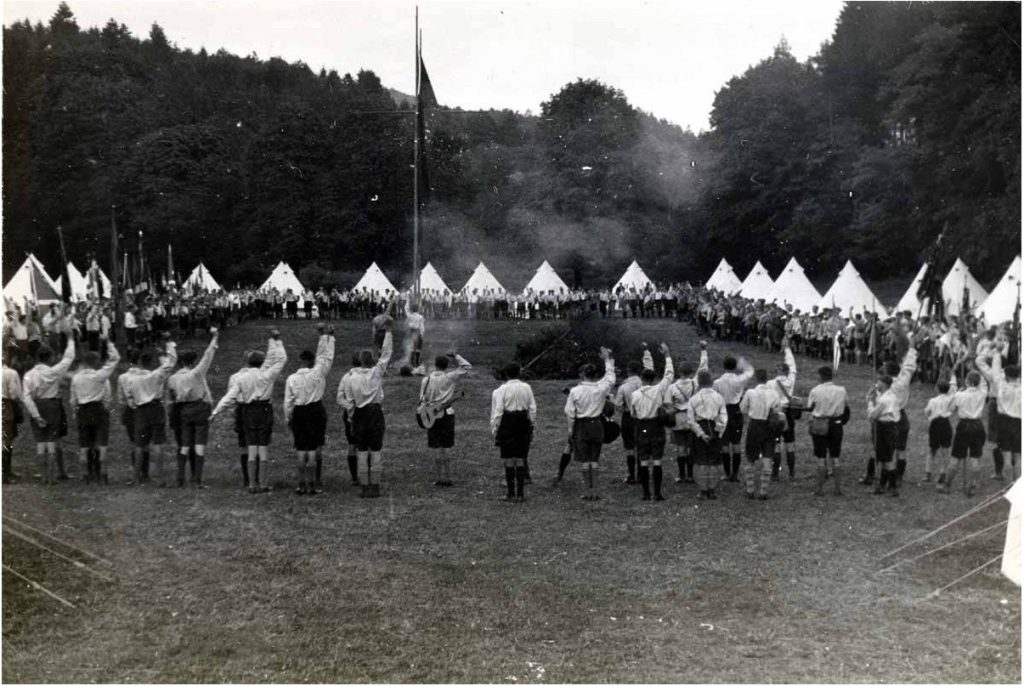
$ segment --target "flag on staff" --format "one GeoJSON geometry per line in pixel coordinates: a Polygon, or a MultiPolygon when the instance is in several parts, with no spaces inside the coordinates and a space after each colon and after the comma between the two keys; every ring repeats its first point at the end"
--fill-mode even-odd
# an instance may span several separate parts
{"type": "Polygon", "coordinates": [[[840,333],[838,330],[834,335],[833,344],[833,369],[838,371],[841,356],[840,333]]]}
{"type": "Polygon", "coordinates": [[[167,245],[167,272],[164,284],[165,290],[168,284],[173,285],[175,284],[174,277],[175,272],[174,271],[172,253],[172,248],[170,244],[167,245]]]}
{"type": "Polygon", "coordinates": [[[421,205],[429,202],[431,190],[426,162],[426,117],[430,109],[438,107],[438,102],[421,56],[419,54],[419,90],[417,94],[417,135],[419,147],[418,169],[420,186],[419,201],[421,205]]]}

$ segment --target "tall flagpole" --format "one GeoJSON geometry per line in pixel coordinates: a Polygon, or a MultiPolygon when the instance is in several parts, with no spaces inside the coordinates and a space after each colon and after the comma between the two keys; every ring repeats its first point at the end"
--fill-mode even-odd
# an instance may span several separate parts
{"type": "Polygon", "coordinates": [[[420,81],[421,73],[420,34],[418,26],[418,5],[415,11],[415,66],[416,70],[415,83],[415,114],[414,137],[414,218],[413,267],[414,271],[413,280],[413,301],[418,303],[420,278],[419,271],[419,214],[420,210],[419,195],[420,133],[420,81]]]}
{"type": "Polygon", "coordinates": [[[116,204],[111,204],[111,275],[109,296],[112,302],[113,317],[112,328],[115,340],[120,344],[126,340],[123,328],[123,318],[121,313],[123,298],[121,288],[123,284],[123,275],[119,275],[118,249],[118,232],[116,222],[116,204]]]}

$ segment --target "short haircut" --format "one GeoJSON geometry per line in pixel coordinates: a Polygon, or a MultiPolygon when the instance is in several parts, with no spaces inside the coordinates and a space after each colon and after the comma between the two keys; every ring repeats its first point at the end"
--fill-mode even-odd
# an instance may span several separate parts
{"type": "Polygon", "coordinates": [[[419,312],[419,305],[416,303],[412,303],[409,308],[411,312],[415,312],[413,313],[419,312]]]}
{"type": "Polygon", "coordinates": [[[447,370],[449,366],[449,358],[445,355],[438,355],[435,359],[435,368],[442,371],[447,370]]]}
{"type": "Polygon", "coordinates": [[[884,363],[883,369],[884,373],[891,376],[897,376],[900,371],[900,365],[893,361],[888,361],[884,363]]]}
{"type": "Polygon", "coordinates": [[[194,364],[198,357],[196,351],[185,351],[179,355],[179,360],[182,364],[186,366],[190,366],[194,364]]]}
{"type": "Polygon", "coordinates": [[[627,370],[630,375],[635,375],[640,374],[643,369],[643,364],[635,360],[631,361],[627,364],[627,370]]]}
{"type": "Polygon", "coordinates": [[[823,381],[830,381],[833,379],[834,373],[832,368],[826,365],[819,367],[818,372],[819,378],[823,381]]]}
{"type": "Polygon", "coordinates": [[[129,347],[126,352],[126,356],[128,361],[130,365],[134,365],[138,364],[140,357],[140,349],[133,347],[129,347]]]}
{"type": "Polygon", "coordinates": [[[643,369],[640,375],[642,382],[646,384],[650,384],[654,382],[657,377],[656,372],[652,369],[643,369]]]}
{"type": "Polygon", "coordinates": [[[352,353],[351,360],[351,364],[353,367],[357,367],[361,365],[361,357],[360,350],[352,353]]]}
{"type": "Polygon", "coordinates": [[[890,388],[893,382],[893,377],[888,374],[882,374],[877,378],[883,385],[890,388]]]}
{"type": "Polygon", "coordinates": [[[768,373],[766,369],[760,368],[755,370],[754,377],[759,383],[766,383],[768,380],[768,373]]]}
{"type": "Polygon", "coordinates": [[[254,350],[249,353],[247,359],[247,364],[251,367],[257,368],[262,366],[265,359],[265,355],[262,351],[254,350]]]}
{"type": "Polygon", "coordinates": [[[98,352],[89,350],[85,353],[83,357],[83,363],[87,366],[95,369],[99,367],[100,361],[100,356],[98,352]]]}
{"type": "Polygon", "coordinates": [[[366,368],[371,368],[374,364],[374,355],[372,351],[368,349],[364,349],[359,352],[359,366],[366,368]]]}
{"type": "Polygon", "coordinates": [[[711,373],[707,370],[701,370],[697,376],[698,385],[702,388],[710,388],[713,382],[711,373]]]}
{"type": "Polygon", "coordinates": [[[937,391],[941,394],[947,394],[951,386],[949,382],[945,380],[941,380],[937,382],[936,387],[937,391]]]}
{"type": "Polygon", "coordinates": [[[299,356],[300,362],[305,363],[313,363],[316,358],[315,354],[311,350],[306,349],[301,352],[299,356]]]}
{"type": "Polygon", "coordinates": [[[38,361],[42,363],[49,363],[52,359],[54,354],[52,349],[46,345],[42,345],[37,349],[36,356],[38,361]]]}
{"type": "Polygon", "coordinates": [[[598,374],[596,364],[588,363],[582,366],[581,371],[582,376],[587,380],[595,380],[598,374]]]}
{"type": "Polygon", "coordinates": [[[777,370],[783,374],[789,374],[790,369],[788,363],[781,363],[777,366],[777,370]]]}
{"type": "Polygon", "coordinates": [[[967,374],[966,379],[966,383],[970,386],[975,387],[979,385],[981,380],[981,375],[976,371],[972,371],[967,374]]]}
{"type": "Polygon", "coordinates": [[[1012,380],[1016,380],[1020,378],[1020,366],[1016,365],[1008,365],[1004,370],[1005,374],[1007,378],[1012,380]]]}
{"type": "Polygon", "coordinates": [[[140,366],[147,367],[153,363],[154,359],[153,353],[147,350],[140,353],[139,358],[139,362],[140,366]]]}
{"type": "Polygon", "coordinates": [[[683,363],[680,369],[680,376],[685,377],[692,377],[696,370],[693,364],[686,362],[688,363],[683,363]]]}
{"type": "Polygon", "coordinates": [[[520,375],[521,371],[519,365],[515,363],[508,363],[502,370],[503,376],[507,379],[518,379],[520,375]]]}
{"type": "Polygon", "coordinates": [[[736,358],[731,355],[727,355],[723,361],[723,365],[724,369],[728,371],[734,371],[737,367],[737,362],[736,358]]]}

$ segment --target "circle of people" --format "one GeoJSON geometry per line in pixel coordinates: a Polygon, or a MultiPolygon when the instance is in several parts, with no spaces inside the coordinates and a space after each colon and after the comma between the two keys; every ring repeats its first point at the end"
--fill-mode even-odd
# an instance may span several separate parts
{"type": "MultiPolygon", "coordinates": [[[[783,453],[790,478],[796,478],[796,422],[807,413],[819,495],[831,476],[835,495],[842,494],[841,457],[844,425],[851,420],[846,390],[834,381],[834,365],[817,368],[817,383],[803,399],[796,394],[795,348],[827,358],[829,351],[813,341],[840,341],[842,331],[849,334],[851,355],[863,363],[869,351],[886,350],[867,401],[874,450],[861,483],[877,483],[875,493],[897,496],[905,472],[909,419],[906,412],[911,378],[928,370],[921,362],[938,330],[950,341],[933,365],[938,390],[927,406],[929,445],[925,468],[927,482],[936,471],[940,489],[949,490],[962,469],[964,493],[975,492],[985,441],[992,439],[995,476],[1003,479],[1004,453],[1009,453],[1013,478],[1019,475],[1020,431],[1019,365],[1006,363],[1011,350],[1006,328],[974,333],[968,316],[937,323],[901,315],[866,329],[844,323],[837,311],[809,315],[830,334],[818,340],[809,328],[794,329],[799,314],[685,285],[679,288],[672,314],[721,339],[735,338],[781,351],[783,358],[772,372],[727,355],[717,379],[708,368],[706,343],[702,341],[698,364],[682,363],[677,373],[667,344],[658,347],[664,362],[660,376],[645,345],[638,360],[625,363],[626,379],[616,388],[616,364],[609,349],[601,348],[601,363],[582,366],[579,384],[568,391],[564,409],[569,434],[554,483],[559,483],[572,460],[579,464],[588,501],[601,498],[599,466],[602,448],[620,439],[626,456],[627,483],[640,485],[643,499],[663,501],[663,461],[668,444],[674,446],[679,483],[697,483],[701,499],[716,499],[720,480],[739,481],[742,472],[746,497],[767,499],[771,482],[779,479],[783,453]]],[[[229,413],[233,419],[244,486],[253,494],[269,491],[268,455],[275,417],[270,397],[288,359],[278,331],[273,329],[265,350],[247,350],[242,368],[230,377],[226,393],[215,405],[206,378],[218,347],[219,327],[210,326],[211,338],[204,352],[179,352],[168,330],[155,326],[128,336],[127,370],[115,379],[123,404],[121,422],[131,442],[134,482],[170,485],[201,487],[210,423],[229,413]],[[174,476],[164,461],[168,421],[177,445],[174,476]],[[156,337],[164,342],[162,355],[145,346],[156,337]]],[[[69,407],[77,425],[82,478],[106,483],[113,378],[121,359],[99,302],[93,302],[85,312],[85,336],[80,332],[82,309],[54,305],[42,319],[49,328],[29,347],[17,336],[5,336],[3,380],[3,480],[13,479],[11,446],[24,414],[28,414],[45,483],[66,477],[60,441],[69,429],[62,388],[70,372],[69,407]],[[24,355],[33,362],[21,377],[9,362],[24,355]]],[[[380,496],[385,428],[383,382],[393,356],[394,305],[373,309],[373,348],[357,352],[335,395],[347,438],[349,474],[364,498],[380,496]]],[[[297,493],[322,492],[323,451],[329,417],[324,402],[326,378],[336,356],[333,329],[321,322],[316,348],[299,354],[300,368],[285,380],[284,413],[297,456],[297,493]]],[[[428,374],[419,359],[426,324],[418,305],[407,303],[402,312],[411,342],[410,363],[422,374],[417,415],[435,458],[436,486],[452,486],[449,451],[454,447],[456,385],[472,365],[456,353],[438,356],[428,374]]],[[[489,428],[505,467],[506,500],[523,501],[537,409],[533,393],[515,363],[502,368],[503,382],[492,394],[489,428]]],[[[199,323],[231,324],[230,308],[213,308],[199,323]]],[[[179,332],[197,333],[191,318],[179,332]]]]}

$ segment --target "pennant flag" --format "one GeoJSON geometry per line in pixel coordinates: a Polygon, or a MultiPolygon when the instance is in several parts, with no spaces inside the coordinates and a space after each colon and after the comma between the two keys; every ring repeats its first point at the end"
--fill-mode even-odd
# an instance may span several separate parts
{"type": "Polygon", "coordinates": [[[438,103],[428,74],[421,55],[419,55],[419,91],[417,95],[417,136],[419,148],[418,168],[420,189],[419,194],[419,201],[422,206],[430,201],[431,189],[427,170],[426,151],[426,127],[425,122],[429,109],[438,107],[438,103]]]}

